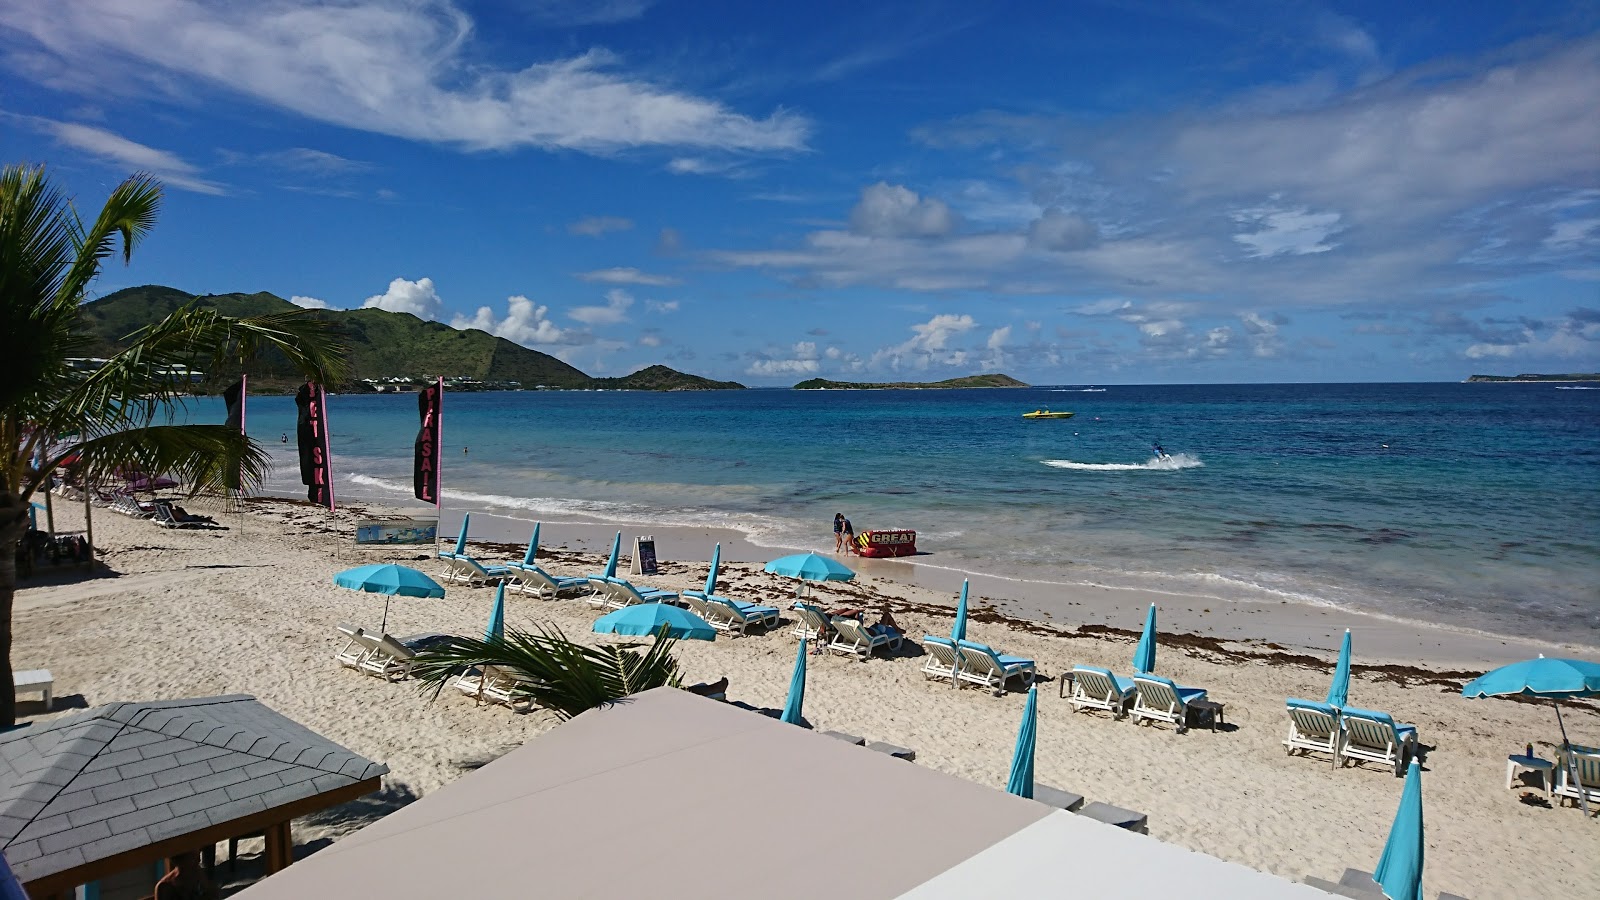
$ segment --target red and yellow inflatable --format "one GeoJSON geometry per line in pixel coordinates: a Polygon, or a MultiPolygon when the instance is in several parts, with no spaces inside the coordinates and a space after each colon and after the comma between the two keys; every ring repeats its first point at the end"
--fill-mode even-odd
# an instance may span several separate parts
{"type": "Polygon", "coordinates": [[[916,554],[916,531],[909,529],[888,529],[886,530],[870,530],[860,533],[856,538],[856,551],[860,556],[872,558],[909,556],[916,554]]]}

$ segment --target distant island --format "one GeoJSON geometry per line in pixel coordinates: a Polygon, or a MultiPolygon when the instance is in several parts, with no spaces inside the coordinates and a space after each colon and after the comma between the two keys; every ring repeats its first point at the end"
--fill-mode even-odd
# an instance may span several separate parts
{"type": "Polygon", "coordinates": [[[954,378],[936,382],[894,382],[888,383],[846,382],[817,378],[800,382],[794,386],[794,390],[860,390],[883,389],[947,389],[970,388],[1006,388],[1027,387],[1027,384],[1003,374],[992,373],[954,378]]]}
{"type": "Polygon", "coordinates": [[[1475,374],[1466,379],[1466,383],[1477,383],[1481,382],[1498,383],[1562,382],[1591,382],[1600,381],[1600,373],[1539,374],[1535,373],[1526,373],[1513,376],[1506,376],[1475,374]]]}
{"type": "MultiPolygon", "coordinates": [[[[461,329],[408,314],[373,308],[313,310],[310,314],[331,322],[349,348],[350,371],[344,384],[329,387],[343,392],[412,392],[442,375],[449,391],[561,389],[674,391],[744,389],[738,382],[712,380],[655,364],[623,377],[595,378],[554,357],[477,329],[461,329]]],[[[83,305],[80,312],[96,340],[84,355],[105,358],[126,346],[126,336],[193,302],[231,316],[255,316],[296,311],[301,308],[271,293],[195,295],[170,287],[151,285],[120,290],[83,305]]],[[[267,357],[249,370],[252,393],[292,393],[300,383],[283,360],[267,357]]],[[[216,392],[237,377],[238,372],[206,372],[194,386],[197,392],[216,392]]]]}

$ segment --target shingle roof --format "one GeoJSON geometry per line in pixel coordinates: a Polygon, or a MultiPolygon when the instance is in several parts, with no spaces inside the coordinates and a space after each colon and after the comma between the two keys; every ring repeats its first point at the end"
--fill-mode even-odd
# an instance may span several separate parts
{"type": "Polygon", "coordinates": [[[388,768],[357,755],[276,712],[246,694],[141,703],[117,703],[0,735],[0,846],[19,880],[24,883],[136,848],[231,821],[384,774],[388,768]]]}

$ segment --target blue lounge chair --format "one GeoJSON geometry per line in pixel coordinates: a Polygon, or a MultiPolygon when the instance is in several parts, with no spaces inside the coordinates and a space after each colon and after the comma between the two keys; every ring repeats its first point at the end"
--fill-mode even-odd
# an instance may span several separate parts
{"type": "Polygon", "coordinates": [[[506,565],[510,577],[514,582],[514,589],[523,593],[533,593],[545,599],[554,599],[562,593],[591,589],[589,579],[582,577],[557,576],[549,573],[536,564],[513,562],[506,565]]]}
{"type": "Polygon", "coordinates": [[[857,657],[863,662],[867,662],[874,651],[881,647],[893,650],[901,644],[903,636],[898,632],[881,625],[866,626],[857,619],[833,618],[830,623],[836,635],[827,647],[832,651],[857,657]]]}
{"type": "Polygon", "coordinates": [[[775,627],[780,620],[780,612],[777,608],[737,601],[727,598],[702,594],[694,599],[702,602],[709,615],[708,620],[715,628],[732,633],[744,634],[751,625],[760,624],[765,630],[775,627]]]}
{"type": "Polygon", "coordinates": [[[1146,721],[1164,721],[1175,725],[1179,734],[1187,729],[1188,704],[1205,699],[1207,692],[1203,689],[1180,687],[1170,679],[1152,674],[1140,674],[1133,677],[1136,688],[1135,700],[1132,712],[1135,723],[1140,725],[1146,721]]]}
{"type": "Polygon", "coordinates": [[[1297,750],[1308,754],[1313,752],[1328,753],[1336,765],[1339,757],[1341,730],[1338,710],[1327,703],[1293,698],[1288,698],[1286,704],[1290,725],[1288,737],[1282,742],[1288,754],[1292,755],[1297,750]]]}
{"type": "Polygon", "coordinates": [[[1073,692],[1069,701],[1075,712],[1087,709],[1109,711],[1116,719],[1125,716],[1134,700],[1136,687],[1132,680],[1123,678],[1112,673],[1107,669],[1078,665],[1073,667],[1073,692]]]}
{"type": "Polygon", "coordinates": [[[964,640],[957,643],[962,664],[957,673],[958,681],[976,684],[993,689],[997,697],[1004,694],[1004,684],[1012,678],[1025,676],[1024,686],[1031,684],[1038,673],[1035,660],[1000,654],[989,646],[964,640]]]}
{"type": "Polygon", "coordinates": [[[1417,728],[1413,725],[1398,725],[1388,713],[1346,707],[1341,712],[1343,731],[1343,744],[1339,756],[1342,764],[1354,761],[1372,761],[1391,766],[1397,778],[1404,774],[1407,761],[1415,751],[1418,737],[1417,728]]]}
{"type": "Polygon", "coordinates": [[[464,583],[468,585],[485,584],[500,580],[510,575],[510,571],[505,565],[496,565],[486,566],[466,554],[453,554],[443,558],[447,566],[445,580],[464,583]]]}
{"type": "Polygon", "coordinates": [[[924,635],[923,644],[927,659],[922,669],[925,679],[940,679],[949,680],[954,687],[958,682],[958,673],[961,667],[961,659],[955,643],[951,638],[924,635]]]}

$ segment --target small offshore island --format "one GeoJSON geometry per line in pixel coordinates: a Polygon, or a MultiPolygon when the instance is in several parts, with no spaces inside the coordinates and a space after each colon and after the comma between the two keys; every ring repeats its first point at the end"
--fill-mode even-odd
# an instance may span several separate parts
{"type": "Polygon", "coordinates": [[[1578,373],[1556,374],[1525,373],[1512,376],[1473,374],[1464,383],[1532,383],[1549,382],[1553,383],[1568,382],[1600,382],[1600,373],[1578,373]]]}
{"type": "Polygon", "coordinates": [[[956,378],[935,382],[894,382],[888,383],[846,382],[817,378],[800,382],[794,386],[794,390],[861,390],[884,389],[948,389],[971,388],[1005,388],[1028,387],[1026,383],[1001,373],[991,373],[956,378]]]}

